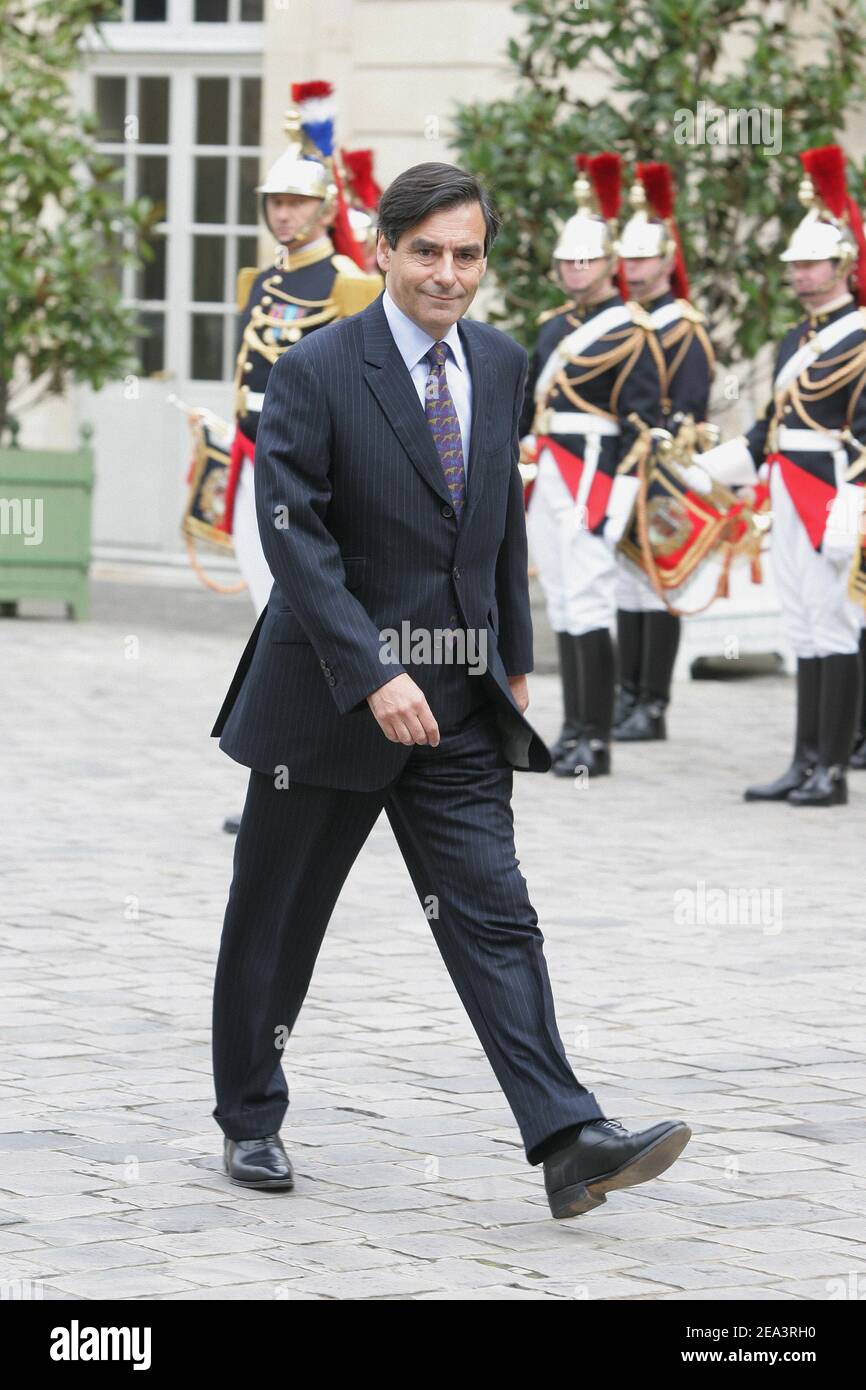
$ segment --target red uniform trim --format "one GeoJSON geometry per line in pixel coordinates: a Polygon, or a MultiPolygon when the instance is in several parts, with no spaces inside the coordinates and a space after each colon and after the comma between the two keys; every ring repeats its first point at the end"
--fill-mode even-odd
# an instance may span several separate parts
{"type": "Polygon", "coordinates": [[[782,477],[798,514],[804,525],[814,548],[819,549],[826,529],[829,507],[836,494],[836,488],[803,468],[781,453],[777,452],[767,455],[767,461],[771,466],[775,464],[781,469],[782,477]]]}
{"type": "Polygon", "coordinates": [[[612,488],[613,479],[596,467],[587,498],[587,529],[594,532],[605,517],[612,488]]]}
{"type": "Polygon", "coordinates": [[[573,454],[549,437],[541,435],[537,437],[538,456],[544,447],[549,449],[556,463],[559,472],[571,495],[575,500],[584,466],[584,460],[573,454]]]}
{"type": "Polygon", "coordinates": [[[223,517],[218,528],[229,534],[233,534],[233,519],[235,498],[244,459],[248,458],[253,464],[255,444],[236,427],[231,447],[226,489],[225,508],[223,517]]]}
{"type": "MultiPolygon", "coordinates": [[[[584,459],[574,454],[547,436],[537,436],[538,450],[547,447],[553,456],[561,476],[573,500],[575,500],[584,468],[584,459]]],[[[593,531],[600,525],[606,514],[613,480],[596,465],[586,500],[587,517],[586,522],[586,529],[593,531]]]]}

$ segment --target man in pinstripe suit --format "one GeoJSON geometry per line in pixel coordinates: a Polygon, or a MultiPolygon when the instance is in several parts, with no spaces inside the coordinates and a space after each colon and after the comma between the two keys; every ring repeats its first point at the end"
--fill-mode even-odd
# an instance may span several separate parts
{"type": "Polygon", "coordinates": [[[258,431],[255,477],[259,528],[275,583],[213,728],[224,752],[251,769],[216,971],[213,1026],[216,1121],[224,1132],[224,1166],[232,1181],[259,1188],[291,1188],[293,1169],[278,1133],[289,1102],[281,1055],[305,996],[325,930],[346,876],[383,808],[387,814],[440,952],[517,1121],[529,1164],[542,1163],[552,1214],[567,1217],[602,1204],[606,1190],[646,1180],[672,1163],[691,1135],[685,1124],[664,1123],[634,1135],[609,1119],[571,1069],[560,1037],[537,919],[515,856],[510,802],[514,769],[548,771],[550,754],[525,717],[528,673],[533,666],[522,484],[518,468],[517,427],[527,363],[525,351],[489,325],[465,320],[500,223],[484,189],[473,177],[450,165],[424,163],[397,177],[380,203],[378,256],[387,289],[367,310],[306,337],[280,358],[270,374],[258,431]]]}

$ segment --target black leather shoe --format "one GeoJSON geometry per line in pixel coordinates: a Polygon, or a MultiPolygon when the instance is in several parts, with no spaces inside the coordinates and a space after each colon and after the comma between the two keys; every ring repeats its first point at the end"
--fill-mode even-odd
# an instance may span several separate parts
{"type": "Polygon", "coordinates": [[[224,1167],[232,1182],[246,1187],[258,1189],[291,1190],[294,1186],[294,1177],[292,1165],[278,1133],[263,1137],[236,1141],[226,1136],[224,1143],[224,1167]]]}
{"type": "Polygon", "coordinates": [[[578,740],[574,747],[561,758],[553,764],[552,770],[557,777],[572,777],[578,775],[583,768],[589,777],[609,774],[611,770],[610,748],[608,744],[598,739],[589,739],[584,737],[578,740]]]}
{"type": "Polygon", "coordinates": [[[856,770],[862,770],[866,769],[866,734],[864,734],[855,749],[850,758],[849,763],[850,768],[856,770]]]}
{"type": "Polygon", "coordinates": [[[642,1131],[629,1132],[615,1120],[596,1120],[585,1124],[572,1142],[543,1161],[545,1186],[552,1215],[558,1219],[571,1217],[603,1205],[607,1192],[633,1186],[658,1176],[676,1160],[691,1137],[691,1128],[684,1122],[663,1122],[642,1131]]]}
{"type": "Polygon", "coordinates": [[[797,806],[808,806],[825,807],[847,803],[848,799],[847,783],[844,768],[840,766],[826,767],[819,765],[806,782],[796,789],[791,791],[787,798],[789,804],[797,806]]]}
{"type": "Polygon", "coordinates": [[[223,829],[226,833],[237,835],[240,827],[241,815],[225,817],[223,829]]]}
{"type": "Polygon", "coordinates": [[[787,801],[790,794],[804,785],[810,779],[815,767],[814,755],[796,755],[787,771],[773,782],[749,786],[744,793],[744,800],[749,801],[787,801]]]}
{"type": "Polygon", "coordinates": [[[580,737],[580,728],[567,722],[563,726],[559,736],[556,741],[550,748],[551,759],[554,763],[568,754],[576,745],[580,737]]]}
{"type": "Polygon", "coordinates": [[[616,692],[613,720],[615,726],[624,722],[636,707],[638,699],[637,692],[621,686],[616,692]]]}
{"type": "Polygon", "coordinates": [[[613,731],[613,738],[618,741],[646,741],[665,740],[667,736],[664,708],[661,704],[640,702],[635,706],[631,712],[613,731]]]}

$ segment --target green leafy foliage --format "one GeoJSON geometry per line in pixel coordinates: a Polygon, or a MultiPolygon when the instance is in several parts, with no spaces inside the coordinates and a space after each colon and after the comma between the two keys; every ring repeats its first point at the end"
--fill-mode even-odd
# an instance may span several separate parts
{"type": "MultiPolygon", "coordinates": [[[[614,150],[624,158],[623,213],[635,160],[667,160],[678,185],[677,219],[695,300],[708,316],[713,337],[727,361],[752,357],[764,343],[776,340],[796,311],[777,258],[803,211],[797,200],[801,149],[827,143],[843,143],[846,118],[866,99],[866,3],[862,0],[817,5],[811,0],[764,4],[757,0],[522,0],[512,8],[526,19],[522,38],[508,42],[508,56],[516,78],[512,100],[464,104],[457,110],[455,145],[460,163],[486,179],[505,223],[489,260],[501,291],[503,308],[494,315],[528,346],[534,339],[537,313],[564,300],[551,275],[551,258],[557,232],[554,214],[564,221],[573,211],[574,154],[614,150]],[[711,142],[720,129],[714,112],[757,112],[743,127],[753,138],[711,142]],[[683,114],[704,111],[704,140],[699,119],[689,142],[683,114]],[[764,114],[763,143],[755,123],[764,114]]],[[[849,188],[862,203],[866,166],[849,163],[849,188]]]]}
{"type": "Polygon", "coordinates": [[[12,382],[38,386],[37,394],[62,391],[71,380],[98,387],[137,368],[133,342],[138,329],[135,311],[121,302],[117,267],[153,256],[146,239],[160,211],[145,199],[125,204],[113,162],[95,149],[95,119],[75,111],[68,83],[69,72],[80,60],[79,42],[86,31],[118,13],[117,0],[3,0],[3,53],[0,59],[0,434],[8,427],[16,407],[12,382]]]}

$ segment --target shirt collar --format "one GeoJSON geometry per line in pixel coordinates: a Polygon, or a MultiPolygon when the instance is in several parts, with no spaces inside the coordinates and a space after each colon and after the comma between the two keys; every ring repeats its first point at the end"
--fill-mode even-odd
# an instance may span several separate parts
{"type": "Polygon", "coordinates": [[[387,321],[396,345],[407,368],[410,372],[423,358],[436,341],[442,341],[448,344],[454,361],[461,371],[466,371],[466,358],[456,321],[441,340],[433,338],[398,307],[386,288],[383,293],[382,302],[387,321]]]}

